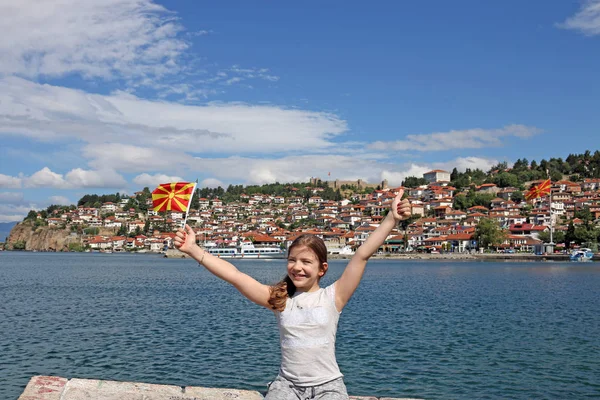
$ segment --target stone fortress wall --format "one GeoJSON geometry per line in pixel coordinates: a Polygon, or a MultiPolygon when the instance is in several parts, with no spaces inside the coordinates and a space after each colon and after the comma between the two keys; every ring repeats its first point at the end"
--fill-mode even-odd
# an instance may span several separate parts
{"type": "Polygon", "coordinates": [[[341,180],[337,179],[332,181],[325,181],[315,177],[310,179],[310,183],[314,185],[320,180],[320,181],[325,183],[334,190],[341,189],[342,185],[354,186],[361,190],[368,188],[372,188],[374,189],[378,187],[383,190],[389,188],[387,180],[384,180],[379,183],[369,183],[361,179],[353,180],[341,180]]]}

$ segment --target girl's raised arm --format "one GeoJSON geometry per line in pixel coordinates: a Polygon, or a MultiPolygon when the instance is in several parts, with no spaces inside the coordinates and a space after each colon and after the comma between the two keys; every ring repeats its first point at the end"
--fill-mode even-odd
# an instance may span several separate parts
{"type": "Polygon", "coordinates": [[[342,275],[335,283],[336,303],[337,310],[341,311],[353,294],[358,286],[364,272],[367,261],[385,241],[387,237],[399,221],[407,219],[411,216],[411,205],[407,199],[402,200],[404,191],[401,189],[392,202],[390,209],[387,215],[379,226],[357,250],[345,269],[342,275]]]}
{"type": "Polygon", "coordinates": [[[248,275],[241,272],[232,264],[207,252],[196,244],[195,233],[189,225],[185,225],[185,229],[179,229],[174,240],[175,247],[194,258],[198,263],[206,268],[209,272],[231,284],[239,290],[246,298],[255,303],[270,309],[272,309],[268,302],[270,295],[270,286],[261,283],[248,275]]]}

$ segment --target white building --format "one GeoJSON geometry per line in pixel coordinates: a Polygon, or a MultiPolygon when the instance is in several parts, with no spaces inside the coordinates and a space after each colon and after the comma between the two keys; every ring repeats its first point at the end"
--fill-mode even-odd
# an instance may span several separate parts
{"type": "Polygon", "coordinates": [[[440,170],[433,170],[423,174],[423,178],[429,182],[431,183],[433,182],[446,181],[450,181],[450,173],[446,171],[440,170]]]}

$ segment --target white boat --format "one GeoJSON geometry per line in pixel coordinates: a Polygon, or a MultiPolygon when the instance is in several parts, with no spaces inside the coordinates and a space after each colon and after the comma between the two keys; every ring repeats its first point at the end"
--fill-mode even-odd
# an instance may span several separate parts
{"type": "Polygon", "coordinates": [[[253,244],[248,242],[242,242],[241,245],[224,247],[206,247],[205,250],[211,254],[221,258],[248,259],[283,259],[287,258],[287,251],[275,246],[257,247],[253,244]]]}
{"type": "Polygon", "coordinates": [[[349,255],[353,255],[354,254],[354,250],[352,250],[351,246],[347,245],[346,246],[338,248],[333,248],[328,250],[329,254],[349,255]]]}
{"type": "Polygon", "coordinates": [[[580,249],[572,251],[570,255],[570,260],[573,261],[591,261],[593,257],[594,254],[591,249],[587,248],[580,248],[580,249]]]}

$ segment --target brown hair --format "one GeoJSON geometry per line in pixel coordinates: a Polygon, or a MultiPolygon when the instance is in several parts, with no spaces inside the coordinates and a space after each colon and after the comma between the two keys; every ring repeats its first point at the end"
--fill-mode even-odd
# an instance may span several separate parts
{"type": "MultiPolygon", "coordinates": [[[[296,291],[296,287],[287,274],[280,282],[272,286],[268,302],[273,310],[283,312],[285,309],[287,298],[293,296],[296,291]]],[[[304,246],[312,250],[317,257],[321,268],[322,265],[327,262],[327,249],[323,240],[316,236],[311,234],[303,234],[294,240],[288,249],[288,257],[293,249],[300,246],[304,246]]]]}

